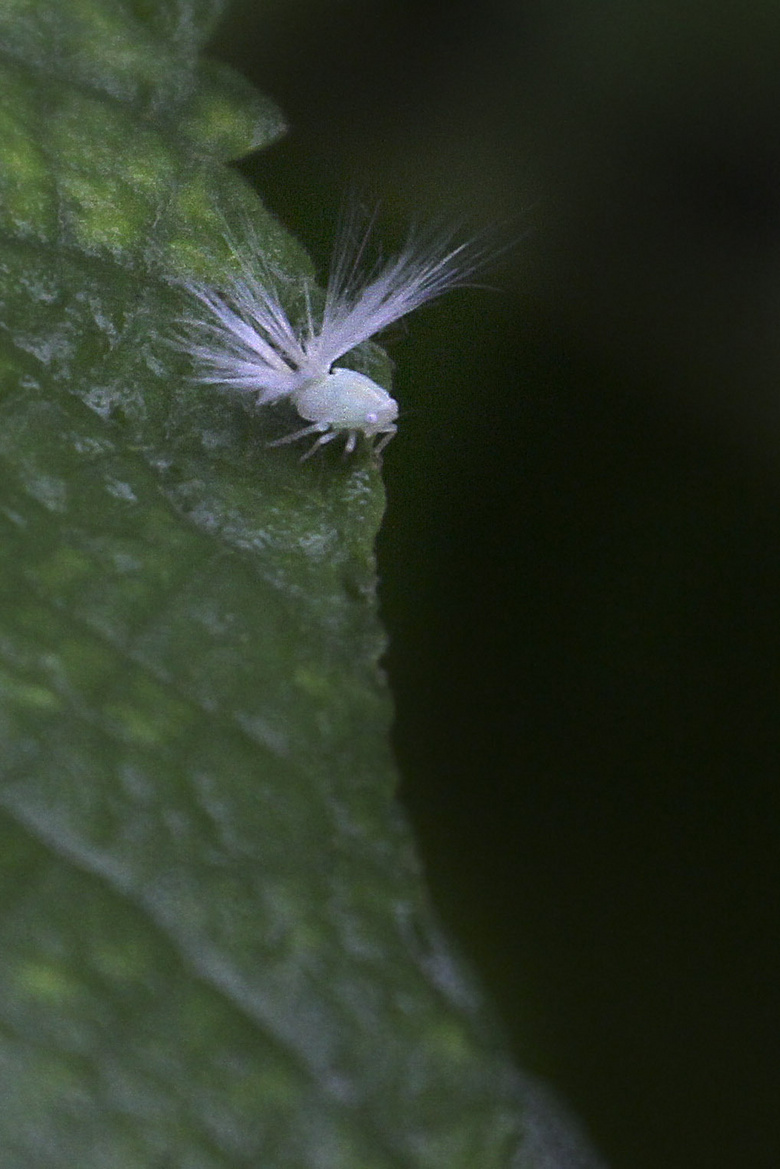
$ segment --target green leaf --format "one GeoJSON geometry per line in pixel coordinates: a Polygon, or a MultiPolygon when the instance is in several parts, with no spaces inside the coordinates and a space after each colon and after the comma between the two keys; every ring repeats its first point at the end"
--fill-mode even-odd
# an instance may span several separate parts
{"type": "Polygon", "coordinates": [[[221,6],[211,0],[7,0],[0,14],[2,93],[0,116],[0,1141],[3,1169],[119,1169],[301,1166],[319,1169],[562,1165],[544,1110],[521,1085],[470,978],[451,955],[431,916],[410,834],[394,800],[396,778],[388,744],[391,704],[379,663],[385,640],[377,620],[373,544],[384,506],[380,477],[366,450],[346,462],[330,451],[302,466],[296,450],[266,450],[265,441],[291,420],[196,384],[171,340],[183,306],[176,276],[219,276],[233,261],[224,240],[224,220],[245,241],[247,218],[267,255],[293,278],[311,272],[307,258],[223,162],[278,136],[279,113],[227,69],[199,61],[198,51],[221,6]]]}

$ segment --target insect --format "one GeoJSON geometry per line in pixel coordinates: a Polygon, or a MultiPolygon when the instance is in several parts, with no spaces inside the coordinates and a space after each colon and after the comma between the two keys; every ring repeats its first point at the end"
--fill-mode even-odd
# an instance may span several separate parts
{"type": "Polygon", "coordinates": [[[187,335],[182,344],[196,363],[199,381],[253,393],[259,406],[288,398],[306,425],[268,445],[276,446],[314,435],[318,436],[304,459],[340,435],[346,435],[345,454],[352,454],[362,433],[371,443],[374,452],[379,454],[397,432],[398,404],[388,391],[364,374],[335,363],[353,349],[426,302],[463,283],[483,263],[484,255],[474,241],[453,245],[451,235],[432,238],[410,235],[402,252],[360,273],[370,232],[351,230],[337,247],[320,314],[313,311],[310,285],[304,285],[305,319],[301,325],[293,324],[279,296],[279,282],[258,256],[254,262],[239,255],[240,275],[232,277],[221,290],[190,282],[185,286],[207,312],[186,318],[187,335]]]}

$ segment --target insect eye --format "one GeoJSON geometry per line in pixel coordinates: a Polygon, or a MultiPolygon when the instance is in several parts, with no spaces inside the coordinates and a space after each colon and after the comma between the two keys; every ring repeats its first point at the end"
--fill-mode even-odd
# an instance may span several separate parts
{"type": "Polygon", "coordinates": [[[366,424],[375,424],[378,420],[378,415],[374,412],[368,412],[365,417],[366,424]]]}

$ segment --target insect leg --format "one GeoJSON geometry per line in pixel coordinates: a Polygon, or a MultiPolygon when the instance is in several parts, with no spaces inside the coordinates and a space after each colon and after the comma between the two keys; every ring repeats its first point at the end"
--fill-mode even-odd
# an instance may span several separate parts
{"type": "Polygon", "coordinates": [[[301,457],[301,462],[306,460],[312,456],[317,450],[335,438],[339,432],[337,431],[330,431],[320,435],[320,436],[310,449],[301,457]]]}
{"type": "Polygon", "coordinates": [[[373,448],[374,454],[380,454],[397,432],[397,427],[394,426],[386,432],[380,440],[373,448]]]}
{"type": "Polygon", "coordinates": [[[307,436],[327,429],[327,425],[321,422],[317,422],[268,443],[267,446],[274,447],[290,443],[307,436]]]}

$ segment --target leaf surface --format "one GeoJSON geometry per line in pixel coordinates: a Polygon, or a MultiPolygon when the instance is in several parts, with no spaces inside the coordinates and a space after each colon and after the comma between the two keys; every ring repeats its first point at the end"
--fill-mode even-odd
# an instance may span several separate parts
{"type": "MultiPolygon", "coordinates": [[[[265,447],[291,420],[192,382],[186,359],[171,342],[183,307],[181,275],[218,279],[234,260],[224,238],[225,219],[239,241],[248,219],[269,263],[295,283],[312,273],[306,256],[223,163],[271,141],[284,129],[280,114],[234,74],[198,55],[221,7],[215,0],[7,0],[0,15],[0,154],[0,1076],[0,1150],[3,1169],[119,1169],[299,1166],[303,1169],[553,1166],[522,1110],[520,1084],[469,977],[452,957],[430,914],[410,834],[394,800],[396,778],[387,743],[392,707],[378,662],[385,644],[376,609],[373,543],[383,510],[382,480],[366,451],[345,462],[332,450],[302,466],[296,450],[265,447]]],[[[388,374],[375,350],[362,359],[388,374]]]]}

